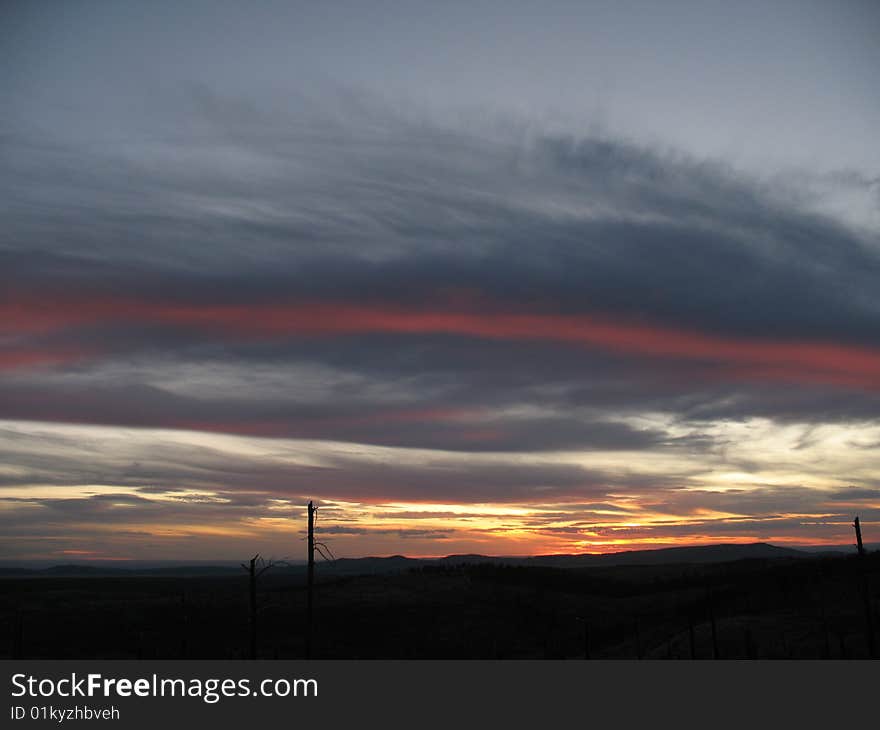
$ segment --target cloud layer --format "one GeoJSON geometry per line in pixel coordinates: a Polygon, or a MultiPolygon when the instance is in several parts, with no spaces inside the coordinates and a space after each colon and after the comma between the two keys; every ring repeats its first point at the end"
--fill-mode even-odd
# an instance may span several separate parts
{"type": "Polygon", "coordinates": [[[108,515],[131,514],[130,535],[156,535],[156,525],[209,526],[219,535],[251,520],[272,520],[276,507],[314,494],[336,508],[328,529],[345,539],[388,548],[392,539],[451,541],[463,526],[412,526],[394,507],[395,525],[383,524],[380,504],[505,505],[510,523],[497,516],[463,532],[459,545],[473,548],[490,534],[499,548],[607,546],[609,534],[647,542],[724,537],[831,540],[847,534],[840,502],[862,505],[868,524],[878,503],[869,453],[880,416],[880,240],[875,233],[828,216],[796,193],[798,181],[756,181],[728,167],[602,135],[576,139],[523,125],[441,125],[360,96],[296,100],[269,108],[193,86],[178,91],[145,133],[99,145],[6,125],[0,144],[4,226],[0,234],[0,419],[4,419],[6,512],[22,524],[21,540],[39,541],[38,521],[53,526],[59,543],[75,543],[108,515]],[[134,430],[130,446],[112,457],[85,447],[105,426],[134,430]],[[94,493],[29,499],[23,488],[83,489],[94,493]],[[829,475],[812,456],[834,449],[843,472],[829,475]],[[763,446],[738,427],[768,428],[763,446]],[[547,531],[556,542],[530,542],[547,531]],[[549,519],[544,504],[566,513],[549,519]],[[51,438],[36,450],[40,429],[51,438]]]}

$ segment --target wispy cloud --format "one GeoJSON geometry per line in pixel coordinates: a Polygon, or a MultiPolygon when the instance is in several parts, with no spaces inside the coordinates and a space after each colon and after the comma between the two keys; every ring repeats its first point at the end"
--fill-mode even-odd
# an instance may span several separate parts
{"type": "MultiPolygon", "coordinates": [[[[292,517],[277,517],[278,499],[290,509],[307,495],[349,504],[328,527],[343,540],[413,540],[424,554],[433,535],[476,550],[490,535],[509,550],[550,534],[543,548],[605,546],[623,542],[769,535],[794,541],[843,535],[847,500],[871,511],[876,474],[867,447],[880,417],[879,250],[875,234],[831,215],[815,198],[791,194],[798,181],[753,179],[731,167],[603,135],[576,138],[523,125],[442,125],[362,97],[275,106],[231,98],[199,85],[186,87],[163,106],[162,132],[91,144],[12,127],[2,137],[4,229],[0,232],[0,418],[7,419],[0,482],[23,541],[54,538],[73,550],[108,515],[132,534],[179,541],[208,530],[218,542],[281,534],[292,517]],[[383,526],[379,505],[391,502],[444,505],[505,505],[509,516],[413,526],[401,511],[397,524],[383,526]],[[535,510],[550,504],[557,517],[529,521],[509,510],[535,510]],[[58,489],[58,496],[26,497],[36,488],[58,489]],[[96,494],[63,494],[91,484],[96,494]]],[[[838,184],[874,185],[854,172],[838,184]]]]}

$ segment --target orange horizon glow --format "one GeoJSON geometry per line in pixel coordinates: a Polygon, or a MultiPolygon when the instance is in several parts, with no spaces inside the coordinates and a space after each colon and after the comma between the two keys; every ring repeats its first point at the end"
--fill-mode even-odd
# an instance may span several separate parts
{"type": "MultiPolygon", "coordinates": [[[[599,555],[626,551],[764,542],[784,546],[839,546],[851,543],[851,523],[834,513],[786,513],[771,515],[744,515],[696,509],[681,515],[654,511],[648,499],[633,499],[628,512],[617,519],[604,519],[594,511],[563,518],[551,516],[566,509],[567,504],[465,504],[426,502],[319,502],[318,531],[337,557],[386,557],[400,554],[412,558],[438,558],[462,553],[501,557],[564,555],[599,555]],[[790,534],[774,529],[774,523],[792,519],[821,523],[832,530],[823,535],[790,534]],[[727,532],[724,524],[736,525],[742,519],[757,520],[763,527],[751,533],[727,532]],[[421,530],[425,536],[403,537],[406,531],[421,530]],[[680,535],[663,534],[664,527],[682,530],[680,535]],[[334,532],[337,528],[358,530],[351,534],[334,532]],[[553,530],[577,528],[561,536],[553,530]],[[449,533],[437,538],[433,533],[449,533]]],[[[88,560],[179,559],[178,545],[190,545],[194,538],[209,551],[209,558],[197,553],[191,559],[236,560],[237,553],[254,552],[291,559],[304,550],[304,516],[300,501],[280,500],[275,510],[226,523],[168,525],[134,520],[125,527],[144,538],[118,538],[116,523],[89,522],[77,524],[100,548],[87,549],[77,537],[70,537],[75,546],[31,553],[27,559],[71,558],[88,560]],[[158,539],[163,543],[164,552],[147,551],[147,545],[158,539]]],[[[880,525],[864,519],[863,529],[880,525]]],[[[878,508],[880,503],[866,503],[860,508],[878,508]]]]}
{"type": "MultiPolygon", "coordinates": [[[[435,550],[406,550],[404,544],[398,549],[351,551],[340,546],[340,541],[329,538],[336,558],[385,558],[399,556],[415,559],[439,559],[457,555],[479,555],[489,558],[518,558],[589,555],[598,556],[627,552],[721,545],[745,545],[765,543],[783,547],[799,548],[844,547],[851,543],[843,534],[839,539],[827,538],[806,539],[793,536],[777,536],[705,535],[678,539],[661,537],[632,540],[618,539],[592,542],[587,546],[580,546],[569,543],[539,542],[530,550],[516,550],[517,543],[505,543],[513,548],[509,550],[486,549],[496,544],[495,540],[474,540],[461,549],[435,550]]],[[[239,561],[244,553],[251,555],[255,542],[244,543],[237,549],[233,546],[223,554],[207,557],[201,554],[190,558],[181,558],[179,552],[145,553],[139,548],[130,554],[108,554],[95,551],[62,550],[31,553],[18,557],[22,560],[62,560],[124,562],[150,560],[166,560],[202,562],[213,561],[217,563],[239,561]]],[[[278,550],[257,549],[260,553],[268,556],[283,555],[285,560],[299,561],[298,555],[278,550]]],[[[123,546],[127,551],[131,546],[123,546]]]]}

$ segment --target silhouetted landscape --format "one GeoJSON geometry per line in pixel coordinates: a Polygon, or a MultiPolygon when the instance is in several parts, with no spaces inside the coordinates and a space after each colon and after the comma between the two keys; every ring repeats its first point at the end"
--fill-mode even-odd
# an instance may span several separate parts
{"type": "MultiPolygon", "coordinates": [[[[556,555],[521,558],[459,555],[438,559],[384,558],[343,559],[316,564],[312,657],[333,659],[370,658],[633,659],[774,659],[867,658],[876,652],[874,632],[880,623],[880,551],[812,553],[758,543],[749,545],[721,545],[597,555],[556,555]]],[[[40,658],[299,658],[306,656],[307,582],[306,565],[273,565],[255,579],[256,633],[252,646],[249,576],[241,566],[178,565],[121,568],[90,565],[0,568],[0,632],[3,657],[40,658]]]]}

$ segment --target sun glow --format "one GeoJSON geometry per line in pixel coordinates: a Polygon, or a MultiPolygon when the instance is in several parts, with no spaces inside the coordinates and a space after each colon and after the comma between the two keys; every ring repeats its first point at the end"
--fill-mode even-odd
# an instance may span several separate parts
{"type": "MultiPolygon", "coordinates": [[[[4,422],[24,460],[35,460],[52,441],[66,444],[56,458],[65,476],[82,463],[99,463],[109,482],[120,476],[127,483],[52,483],[46,480],[0,486],[0,513],[15,519],[18,552],[33,556],[88,549],[111,555],[153,554],[172,558],[199,539],[210,557],[235,559],[258,548],[271,555],[291,555],[302,549],[306,502],[312,498],[319,507],[317,528],[337,556],[408,554],[424,556],[474,552],[500,554],[602,552],[643,547],[764,540],[790,544],[847,542],[853,512],[861,512],[866,531],[874,522],[869,511],[880,509],[871,479],[859,478],[873,469],[862,460],[864,440],[877,434],[841,426],[810,432],[757,419],[753,422],[706,425],[725,446],[724,451],[645,453],[619,451],[457,454],[447,451],[192,432],[4,422]],[[416,498],[403,498],[409,487],[371,488],[378,496],[361,497],[357,476],[379,468],[392,481],[399,469],[411,480],[426,474],[433,484],[456,487],[456,480],[489,469],[518,480],[520,470],[546,467],[608,473],[609,485],[591,483],[589,476],[562,491],[520,487],[516,500],[439,500],[429,492],[416,498]],[[217,464],[258,463],[262,474],[292,470],[291,482],[229,479],[223,468],[207,467],[217,464]],[[796,442],[803,459],[834,462],[808,474],[794,468],[787,457],[796,442]],[[847,484],[832,476],[833,467],[850,462],[861,467],[847,484]],[[169,479],[137,478],[138,472],[160,468],[178,476],[169,479]],[[756,443],[749,462],[740,461],[741,439],[756,443]],[[101,443],[100,451],[66,445],[101,443]]],[[[640,422],[663,425],[661,416],[648,413],[640,422]]],[[[7,469],[6,479],[20,481],[26,473],[7,469]]],[[[495,492],[502,495],[507,491],[502,480],[495,492]]]]}

